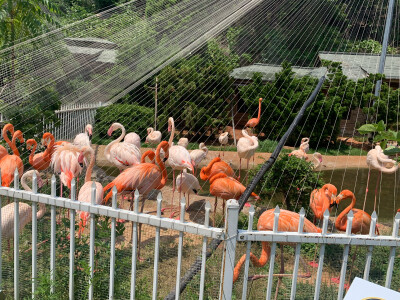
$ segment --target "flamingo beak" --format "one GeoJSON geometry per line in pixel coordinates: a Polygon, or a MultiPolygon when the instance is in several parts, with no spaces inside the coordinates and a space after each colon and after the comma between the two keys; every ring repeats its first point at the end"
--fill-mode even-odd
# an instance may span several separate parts
{"type": "Polygon", "coordinates": [[[163,163],[165,163],[168,159],[169,158],[165,157],[163,159],[163,163]]]}
{"type": "Polygon", "coordinates": [[[197,196],[198,192],[196,189],[192,189],[195,194],[196,194],[197,196]]]}
{"type": "Polygon", "coordinates": [[[110,137],[111,136],[113,132],[113,130],[112,126],[108,129],[107,133],[110,137]]]}

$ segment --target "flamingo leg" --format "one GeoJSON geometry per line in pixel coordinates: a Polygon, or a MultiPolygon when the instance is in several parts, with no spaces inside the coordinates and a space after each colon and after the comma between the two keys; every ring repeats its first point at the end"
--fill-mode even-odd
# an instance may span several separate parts
{"type": "Polygon", "coordinates": [[[217,197],[215,197],[214,209],[213,216],[213,227],[215,227],[216,210],[217,206],[217,197]]]}
{"type": "Polygon", "coordinates": [[[366,188],[364,201],[363,206],[363,210],[365,210],[365,206],[366,202],[369,189],[368,190],[370,178],[371,169],[369,168],[367,180],[367,183],[366,188]]]}
{"type": "Polygon", "coordinates": [[[189,198],[190,192],[188,192],[187,195],[187,201],[186,212],[189,208],[190,203],[189,198]]]}
{"type": "Polygon", "coordinates": [[[225,221],[225,203],[226,205],[224,198],[223,200],[223,224],[225,221]]]}
{"type": "Polygon", "coordinates": [[[241,158],[239,158],[239,175],[238,179],[240,182],[241,172],[241,158]]]}
{"type": "MultiPolygon", "coordinates": [[[[283,246],[281,243],[280,247],[281,255],[281,265],[280,274],[284,274],[284,261],[283,250],[283,246]]],[[[282,276],[279,276],[278,278],[278,282],[276,288],[275,294],[275,298],[274,299],[276,300],[278,296],[279,290],[279,288],[281,284],[282,280],[282,276]]]]}
{"type": "MultiPolygon", "coordinates": [[[[141,241],[141,236],[142,230],[141,232],[142,225],[143,224],[139,223],[138,230],[138,243],[137,247],[138,247],[137,257],[139,261],[144,261],[144,259],[140,257],[141,241]]],[[[144,197],[142,200],[143,200],[140,210],[141,213],[143,213],[145,201],[144,197]]],[[[133,210],[133,201],[131,201],[130,208],[130,210],[133,210]]],[[[133,227],[133,221],[132,223],[132,229],[133,227]]],[[[132,236],[132,241],[133,239],[133,234],[132,236]]]]}
{"type": "Polygon", "coordinates": [[[245,178],[246,184],[247,186],[248,184],[248,177],[249,167],[249,163],[250,159],[247,159],[247,170],[245,178]]]}
{"type": "Polygon", "coordinates": [[[376,211],[376,202],[377,198],[378,188],[380,182],[381,174],[382,173],[380,170],[378,176],[375,190],[374,205],[374,211],[376,211]]]}

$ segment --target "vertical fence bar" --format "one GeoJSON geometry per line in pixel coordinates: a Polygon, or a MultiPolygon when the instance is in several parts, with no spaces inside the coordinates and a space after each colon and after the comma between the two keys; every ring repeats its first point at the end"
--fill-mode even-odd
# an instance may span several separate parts
{"type": "MultiPolygon", "coordinates": [[[[369,280],[370,266],[371,266],[372,256],[373,246],[369,246],[367,247],[368,251],[366,255],[366,264],[365,266],[363,279],[365,280],[369,280]]],[[[369,234],[370,237],[374,237],[375,235],[375,231],[377,220],[377,215],[375,211],[374,211],[371,216],[371,220],[369,234]]],[[[351,280],[351,278],[348,279],[351,280]]]]}
{"type": "MultiPolygon", "coordinates": [[[[73,208],[70,211],[70,253],[69,258],[70,256],[69,267],[69,299],[72,300],[74,299],[74,286],[75,254],[75,224],[76,212],[73,208]]],[[[74,177],[71,182],[71,201],[76,201],[76,180],[74,177]]]]}
{"type": "Polygon", "coordinates": [[[233,278],[233,274],[235,263],[235,257],[237,236],[238,230],[237,232],[239,209],[239,205],[237,200],[231,199],[227,201],[225,224],[225,239],[221,275],[220,300],[225,299],[232,299],[233,278]]]}
{"type": "MultiPolygon", "coordinates": [[[[34,299],[35,291],[36,293],[37,277],[37,202],[32,202],[32,299],[34,299]]],[[[36,172],[33,173],[32,182],[32,191],[35,195],[37,192],[37,177],[36,172]]]]}
{"type": "MultiPolygon", "coordinates": [[[[178,254],[177,265],[176,286],[175,299],[178,300],[180,296],[180,287],[181,267],[182,262],[183,242],[183,237],[184,235],[182,231],[179,232],[178,254]]],[[[186,201],[184,196],[180,201],[180,223],[184,223],[185,214],[186,208],[186,201]]]]}
{"type": "MultiPolygon", "coordinates": [[[[95,236],[95,215],[94,213],[90,213],[90,250],[89,248],[90,254],[89,259],[90,275],[89,296],[89,300],[93,300],[93,293],[94,287],[93,283],[94,271],[94,258],[95,236]]],[[[91,188],[91,205],[94,206],[96,205],[96,185],[94,181],[91,188]]]]}
{"type": "MultiPolygon", "coordinates": [[[[138,226],[137,222],[133,222],[132,233],[132,256],[131,277],[131,282],[130,299],[133,300],[135,299],[136,281],[137,258],[138,230],[138,226]]],[[[138,214],[139,214],[139,195],[140,197],[138,190],[135,190],[134,199],[134,212],[138,214]]]]}
{"type": "MultiPolygon", "coordinates": [[[[0,225],[0,291],[1,290],[3,290],[2,279],[2,240],[3,242],[2,235],[2,230],[0,225]]],[[[2,209],[2,198],[0,195],[0,224],[2,223],[2,217],[1,219],[2,209]]],[[[1,168],[0,171],[0,187],[2,186],[1,175],[1,168]]]]}
{"type": "MultiPolygon", "coordinates": [[[[109,294],[109,298],[110,300],[114,298],[114,285],[115,263],[115,254],[116,232],[116,218],[111,218],[111,234],[110,265],[110,277],[109,294]]],[[[113,209],[117,209],[117,190],[115,186],[114,185],[112,192],[112,207],[113,209]]]]}
{"type": "MultiPolygon", "coordinates": [[[[322,274],[324,259],[325,248],[325,244],[321,244],[320,249],[319,256],[319,260],[315,287],[314,300],[319,300],[320,290],[322,279],[322,274]]],[[[323,217],[322,236],[326,235],[327,234],[327,230],[329,217],[329,211],[327,208],[323,215],[323,217]]]]}
{"type": "MultiPolygon", "coordinates": [[[[343,258],[340,276],[340,280],[338,294],[338,300],[342,300],[343,299],[344,287],[346,273],[347,267],[348,257],[350,245],[345,245],[344,248],[343,254],[343,258]]],[[[347,223],[346,234],[347,236],[351,236],[352,223],[353,219],[353,211],[350,211],[347,216],[347,223]]]]}
{"type": "MultiPolygon", "coordinates": [[[[247,289],[248,279],[249,267],[250,257],[251,241],[247,241],[246,256],[244,274],[243,285],[242,296],[242,300],[245,300],[247,297],[247,289]]],[[[253,222],[255,210],[253,205],[252,204],[249,210],[248,228],[248,232],[251,232],[253,229],[253,222]]]]}
{"type": "MultiPolygon", "coordinates": [[[[55,246],[56,240],[56,207],[53,205],[51,205],[51,235],[50,256],[50,292],[53,294],[55,291],[55,260],[56,244],[55,246]]],[[[56,197],[56,178],[54,174],[53,175],[51,181],[51,197],[54,198],[56,197]]],[[[62,184],[61,181],[60,184],[62,184]]]]}
{"type": "MultiPolygon", "coordinates": [[[[290,299],[293,300],[295,299],[297,283],[297,277],[299,266],[301,244],[299,243],[296,244],[295,253],[295,261],[292,280],[291,294],[290,299]]],[[[303,232],[304,221],[305,215],[305,211],[303,207],[302,207],[299,214],[300,218],[298,228],[298,232],[299,234],[303,232]]]]}
{"type": "MultiPolygon", "coordinates": [[[[205,276],[206,261],[207,247],[207,238],[203,236],[202,255],[202,259],[201,270],[200,281],[199,300],[203,300],[204,296],[205,276]]],[[[205,227],[209,227],[209,217],[211,206],[210,202],[208,200],[205,205],[205,216],[204,225],[205,227]]]]}
{"type": "MultiPolygon", "coordinates": [[[[273,281],[274,263],[275,259],[276,247],[277,243],[273,242],[271,246],[270,267],[269,265],[268,281],[266,298],[267,300],[271,299],[272,287],[273,281]]],[[[274,217],[273,232],[276,233],[278,232],[278,225],[280,210],[278,206],[277,205],[274,211],[274,217]]]]}
{"type": "MultiPolygon", "coordinates": [[[[19,245],[19,222],[20,224],[19,217],[19,199],[15,198],[14,199],[14,299],[19,300],[19,245]]],[[[14,174],[14,187],[17,191],[19,188],[19,181],[18,170],[16,167],[14,174]]]]}
{"type": "MultiPolygon", "coordinates": [[[[396,250],[396,246],[392,247],[391,246],[389,259],[387,272],[386,276],[385,285],[386,288],[390,288],[391,284],[395,258],[396,250]]],[[[394,238],[398,238],[398,234],[400,221],[400,213],[396,213],[395,219],[393,224],[393,228],[392,237],[394,238]]]]}
{"type": "MultiPolygon", "coordinates": [[[[155,242],[154,266],[153,278],[153,282],[152,299],[155,300],[157,299],[157,295],[158,277],[158,271],[159,257],[160,231],[160,227],[156,227],[155,242]]],[[[161,218],[161,207],[162,197],[160,192],[157,197],[157,218],[161,218]]]]}

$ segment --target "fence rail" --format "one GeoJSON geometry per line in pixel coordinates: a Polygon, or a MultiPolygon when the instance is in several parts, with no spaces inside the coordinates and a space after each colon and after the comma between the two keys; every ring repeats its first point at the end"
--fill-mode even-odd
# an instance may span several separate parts
{"type": "MultiPolygon", "coordinates": [[[[318,269],[315,278],[314,300],[320,298],[323,271],[327,245],[343,245],[343,249],[340,273],[340,282],[338,286],[337,299],[342,299],[345,291],[346,276],[350,246],[361,246],[367,249],[363,278],[369,280],[373,250],[377,246],[390,248],[385,277],[382,281],[388,289],[391,286],[397,248],[400,244],[399,234],[400,214],[397,214],[393,223],[393,230],[391,236],[375,236],[375,229],[377,222],[376,212],[372,214],[369,235],[357,235],[351,233],[353,216],[351,211],[348,215],[347,233],[328,233],[328,210],[324,215],[321,233],[303,233],[305,218],[304,208],[300,211],[297,230],[293,232],[285,232],[277,231],[281,212],[278,207],[274,210],[272,231],[252,230],[253,220],[255,212],[253,206],[249,209],[248,230],[238,230],[239,218],[239,203],[235,200],[229,200],[227,204],[225,224],[224,228],[214,228],[209,226],[210,203],[206,203],[204,225],[185,221],[185,199],[181,203],[180,220],[161,217],[162,196],[160,192],[157,198],[157,213],[153,215],[139,212],[139,194],[135,192],[132,210],[117,208],[117,193],[114,188],[111,206],[95,205],[96,186],[92,186],[90,202],[77,201],[75,180],[72,181],[70,199],[56,196],[56,179],[54,175],[51,180],[51,195],[38,193],[37,178],[34,173],[32,183],[32,191],[21,190],[19,186],[19,178],[17,170],[14,175],[14,188],[0,187],[0,199],[2,203],[7,198],[13,200],[13,230],[14,248],[13,287],[14,299],[21,299],[20,249],[22,241],[20,235],[24,225],[20,228],[20,220],[25,217],[19,213],[21,205],[28,200],[32,206],[32,238],[31,288],[32,299],[37,291],[38,258],[38,207],[44,204],[50,206],[50,246],[49,250],[51,293],[57,293],[56,279],[57,264],[61,264],[56,257],[57,225],[56,207],[69,210],[70,234],[68,274],[69,290],[69,299],[74,299],[76,286],[74,280],[76,265],[75,259],[76,249],[75,223],[78,219],[77,212],[88,212],[90,221],[88,247],[89,257],[88,261],[89,275],[88,299],[94,299],[93,281],[96,263],[96,236],[95,217],[100,216],[111,218],[111,225],[109,229],[111,233],[109,263],[108,299],[115,299],[116,251],[116,227],[118,218],[133,222],[132,233],[132,251],[130,281],[130,299],[135,299],[138,286],[137,274],[138,270],[137,248],[139,244],[137,237],[141,225],[149,225],[155,230],[152,277],[151,299],[159,299],[159,268],[163,258],[160,253],[161,237],[161,229],[170,229],[178,232],[177,245],[176,270],[170,268],[169,272],[176,274],[175,285],[176,299],[179,299],[181,277],[184,260],[183,255],[185,238],[189,233],[201,237],[201,248],[202,262],[197,293],[199,300],[205,297],[205,278],[209,267],[206,263],[207,247],[207,238],[224,240],[219,272],[221,278],[219,294],[219,299],[230,299],[235,296],[244,299],[248,298],[250,263],[250,250],[253,242],[270,243],[268,275],[262,275],[267,278],[266,299],[271,299],[277,276],[278,282],[283,275],[274,273],[278,243],[292,244],[295,248],[292,274],[284,274],[291,277],[290,299],[295,299],[297,291],[297,283],[301,275],[299,271],[302,244],[320,244],[318,269]],[[233,285],[233,273],[239,252],[237,248],[243,243],[245,249],[244,272],[241,289],[238,282],[233,285]]],[[[0,274],[4,271],[2,267],[5,259],[0,255],[0,274]]],[[[0,276],[0,290],[4,289],[4,276],[0,276]]],[[[5,216],[2,211],[6,206],[0,205],[1,218],[5,216]]],[[[6,228],[3,224],[6,220],[2,219],[2,231],[6,228]]],[[[0,232],[3,240],[6,233],[0,232]]],[[[213,277],[217,276],[214,272],[213,277]]]]}

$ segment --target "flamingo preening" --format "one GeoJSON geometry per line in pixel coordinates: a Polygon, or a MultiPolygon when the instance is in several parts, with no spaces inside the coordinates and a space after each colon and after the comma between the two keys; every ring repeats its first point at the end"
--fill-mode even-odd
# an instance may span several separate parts
{"type": "Polygon", "coordinates": [[[104,153],[108,161],[117,166],[120,171],[129,167],[133,165],[136,165],[140,163],[141,154],[139,148],[132,144],[127,142],[121,142],[125,135],[126,131],[122,124],[118,123],[113,123],[110,127],[108,131],[108,135],[111,136],[113,132],[118,129],[121,129],[122,131],[121,135],[118,138],[107,145],[104,151],[104,153]]]}
{"type": "MultiPolygon", "coordinates": [[[[112,197],[112,189],[115,185],[118,193],[125,191],[123,190],[133,191],[137,189],[142,196],[143,200],[140,211],[143,212],[146,197],[149,192],[154,189],[160,190],[165,186],[167,179],[167,172],[164,164],[160,157],[160,150],[163,149],[167,159],[169,155],[169,146],[168,142],[164,141],[158,145],[156,152],[156,160],[157,164],[149,163],[142,163],[138,165],[135,165],[123,171],[110,183],[104,187],[104,192],[111,190],[105,197],[103,201],[107,202],[112,197]]],[[[139,228],[138,257],[140,257],[141,224],[139,224],[139,228]]]]}
{"type": "MultiPolygon", "coordinates": [[[[229,139],[228,135],[230,134],[228,132],[224,132],[220,134],[218,139],[220,144],[221,144],[221,148],[222,147],[227,144],[228,144],[229,139]]],[[[224,155],[224,150],[223,152],[223,157],[224,155]]]]}
{"type": "Polygon", "coordinates": [[[160,131],[155,131],[152,127],[148,127],[150,128],[147,128],[147,136],[145,142],[149,144],[150,145],[158,145],[161,141],[162,135],[160,131]]]}
{"type": "Polygon", "coordinates": [[[330,184],[326,184],[319,189],[315,189],[311,192],[310,199],[310,207],[314,214],[314,218],[313,223],[315,224],[317,219],[322,221],[324,212],[328,209],[330,213],[332,208],[332,204],[335,201],[337,193],[337,189],[334,185],[330,184]]]}
{"type": "Polygon", "coordinates": [[[248,121],[245,125],[245,128],[249,127],[254,129],[259,123],[260,121],[261,109],[261,105],[263,98],[259,98],[258,116],[257,118],[253,118],[248,121]]]}
{"type": "Polygon", "coordinates": [[[79,147],[90,146],[91,146],[91,141],[93,133],[93,128],[91,124],[87,124],[85,128],[85,132],[83,133],[79,133],[74,139],[73,144],[79,147]]]}
{"type": "Polygon", "coordinates": [[[124,142],[129,143],[135,145],[139,150],[141,147],[141,140],[139,135],[134,132],[129,132],[131,133],[126,134],[124,138],[124,142]]]}
{"type": "Polygon", "coordinates": [[[309,151],[309,138],[302,138],[301,143],[301,144],[298,150],[294,150],[288,155],[291,156],[295,156],[300,159],[308,160],[307,152],[309,151]]]}
{"type": "Polygon", "coordinates": [[[200,178],[205,181],[207,180],[216,174],[220,173],[224,173],[228,176],[231,177],[235,177],[235,173],[233,169],[231,168],[229,164],[222,160],[221,159],[220,157],[216,157],[205,167],[202,168],[200,174],[200,178]]]}
{"type": "Polygon", "coordinates": [[[192,161],[194,165],[195,171],[195,175],[197,174],[197,170],[199,165],[206,157],[208,153],[208,149],[203,142],[199,144],[199,149],[196,149],[190,152],[190,156],[192,161]]]}
{"type": "MultiPolygon", "coordinates": [[[[238,179],[240,180],[241,166],[241,160],[246,158],[247,162],[247,171],[249,166],[249,161],[254,155],[259,145],[258,140],[258,138],[254,136],[250,136],[244,128],[242,131],[243,137],[240,138],[237,143],[237,150],[239,157],[239,175],[238,179]]],[[[248,175],[246,173],[246,179],[248,175]]]]}
{"type": "Polygon", "coordinates": [[[198,180],[195,176],[191,174],[186,172],[186,170],[184,170],[184,172],[177,176],[176,181],[176,186],[178,186],[178,191],[183,193],[187,195],[186,199],[187,201],[186,210],[190,209],[189,208],[190,202],[189,198],[191,193],[197,194],[201,187],[198,180]]]}
{"type": "Polygon", "coordinates": [[[12,141],[10,141],[7,135],[7,131],[10,132],[14,131],[12,124],[7,124],[7,129],[3,128],[3,136],[5,141],[6,141],[13,153],[12,155],[8,154],[4,156],[0,159],[1,181],[2,186],[6,187],[10,187],[10,186],[14,179],[14,173],[17,168],[19,175],[20,179],[23,173],[24,169],[22,160],[21,160],[19,152],[16,146],[16,142],[17,138],[22,144],[24,141],[23,136],[20,130],[15,131],[12,138],[12,141]]]}
{"type": "MultiPolygon", "coordinates": [[[[85,181],[84,185],[80,189],[78,195],[78,201],[84,202],[91,203],[91,195],[92,187],[94,186],[96,190],[95,201],[96,204],[101,204],[103,200],[103,187],[100,182],[92,181],[91,176],[92,172],[95,162],[95,153],[93,149],[89,146],[85,146],[81,148],[80,153],[78,157],[78,162],[83,168],[84,159],[87,154],[90,154],[90,162],[87,168],[85,176],[85,181]]],[[[81,220],[79,223],[79,237],[82,232],[84,227],[85,227],[89,216],[89,212],[77,212],[81,220]]]]}
{"type": "Polygon", "coordinates": [[[180,138],[178,141],[177,145],[184,147],[186,150],[189,144],[189,140],[186,138],[180,138]]]}

